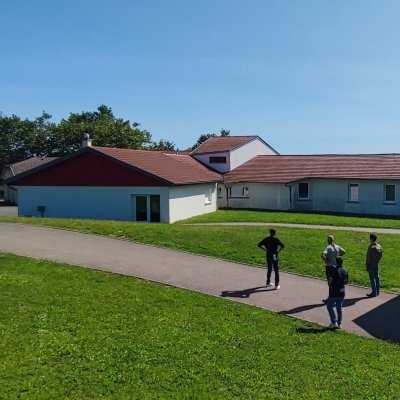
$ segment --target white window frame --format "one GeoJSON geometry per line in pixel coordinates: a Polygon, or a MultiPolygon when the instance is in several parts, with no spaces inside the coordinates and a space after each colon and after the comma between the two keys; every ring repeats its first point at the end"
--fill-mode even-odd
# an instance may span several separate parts
{"type": "Polygon", "coordinates": [[[299,182],[298,185],[298,200],[309,200],[310,198],[310,187],[308,182],[299,182]],[[302,184],[306,184],[307,186],[307,197],[301,197],[300,194],[300,185],[302,184]]]}
{"type": "Polygon", "coordinates": [[[247,187],[242,187],[242,196],[245,197],[249,197],[249,188],[247,187]]]}
{"type": "Polygon", "coordinates": [[[357,183],[349,183],[348,190],[348,201],[351,202],[359,202],[359,184],[357,183]],[[352,190],[355,189],[357,190],[352,190]]]}
{"type": "Polygon", "coordinates": [[[394,204],[396,201],[396,185],[394,184],[384,184],[384,203],[394,204]],[[394,199],[392,200],[388,200],[387,197],[387,187],[389,186],[393,186],[394,188],[394,199]]]}

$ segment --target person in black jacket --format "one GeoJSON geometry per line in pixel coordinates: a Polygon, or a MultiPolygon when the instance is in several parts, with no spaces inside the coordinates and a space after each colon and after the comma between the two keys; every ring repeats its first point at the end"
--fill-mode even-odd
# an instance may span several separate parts
{"type": "Polygon", "coordinates": [[[266,257],[267,275],[266,286],[272,286],[270,282],[271,278],[272,268],[274,269],[275,279],[275,289],[280,289],[279,280],[279,260],[278,253],[284,249],[284,245],[276,236],[276,229],[270,229],[270,236],[266,237],[258,243],[258,247],[262,249],[266,252],[266,257]]]}

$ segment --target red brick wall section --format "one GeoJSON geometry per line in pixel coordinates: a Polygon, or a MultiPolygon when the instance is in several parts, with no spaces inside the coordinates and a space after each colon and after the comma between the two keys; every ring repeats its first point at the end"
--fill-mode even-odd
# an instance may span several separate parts
{"type": "Polygon", "coordinates": [[[85,153],[81,155],[64,161],[59,164],[50,167],[14,182],[13,185],[20,186],[167,186],[167,184],[157,179],[132,170],[119,164],[92,153],[85,153]]]}

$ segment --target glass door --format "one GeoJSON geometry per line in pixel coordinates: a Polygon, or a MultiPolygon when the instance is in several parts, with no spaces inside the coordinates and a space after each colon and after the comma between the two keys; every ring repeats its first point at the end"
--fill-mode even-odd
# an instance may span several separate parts
{"type": "Polygon", "coordinates": [[[147,222],[148,221],[147,212],[147,196],[135,196],[135,216],[136,216],[135,220],[139,222],[143,221],[147,222]]]}
{"type": "Polygon", "coordinates": [[[134,210],[135,216],[135,221],[140,222],[160,222],[160,195],[135,195],[134,198],[135,212],[134,210]]]}

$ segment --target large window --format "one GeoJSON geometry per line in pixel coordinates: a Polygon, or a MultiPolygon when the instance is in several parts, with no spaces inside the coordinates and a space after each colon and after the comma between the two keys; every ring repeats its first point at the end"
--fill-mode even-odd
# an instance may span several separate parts
{"type": "Polygon", "coordinates": [[[384,196],[385,202],[391,202],[391,203],[395,202],[396,198],[396,194],[395,185],[393,184],[385,184],[384,189],[384,196]]]}
{"type": "Polygon", "coordinates": [[[232,186],[234,187],[229,187],[228,194],[229,197],[232,198],[248,198],[249,196],[249,189],[248,187],[236,186],[232,186]]]}
{"type": "Polygon", "coordinates": [[[351,202],[358,202],[359,194],[359,188],[358,184],[349,184],[348,200],[351,202]]]}
{"type": "Polygon", "coordinates": [[[134,212],[135,221],[140,222],[160,222],[160,195],[135,195],[134,198],[135,214],[134,212]]]}
{"type": "Polygon", "coordinates": [[[209,159],[209,163],[220,164],[225,164],[226,162],[226,157],[222,156],[210,156],[209,159]]]}
{"type": "Polygon", "coordinates": [[[304,182],[302,182],[298,184],[298,198],[301,199],[309,199],[309,187],[308,183],[304,182]]]}

